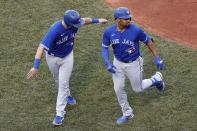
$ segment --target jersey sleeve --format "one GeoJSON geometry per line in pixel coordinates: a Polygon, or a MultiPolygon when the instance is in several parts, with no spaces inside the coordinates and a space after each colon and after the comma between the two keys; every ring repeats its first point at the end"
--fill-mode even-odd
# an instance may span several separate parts
{"type": "Polygon", "coordinates": [[[141,29],[140,28],[138,39],[139,37],[139,40],[145,44],[149,44],[148,43],[151,39],[151,38],[146,32],[141,29]]]}
{"type": "Polygon", "coordinates": [[[108,30],[105,30],[103,34],[102,45],[102,47],[109,47],[110,45],[110,32],[109,34],[108,30]]]}
{"type": "Polygon", "coordinates": [[[40,44],[42,46],[47,50],[49,50],[52,46],[56,38],[57,34],[57,33],[54,28],[54,26],[52,26],[45,35],[40,44]]]}

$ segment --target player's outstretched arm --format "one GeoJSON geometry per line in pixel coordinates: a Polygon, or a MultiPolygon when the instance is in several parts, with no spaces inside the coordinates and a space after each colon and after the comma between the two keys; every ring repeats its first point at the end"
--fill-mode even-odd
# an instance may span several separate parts
{"type": "Polygon", "coordinates": [[[83,18],[81,19],[85,22],[84,25],[93,24],[99,23],[104,24],[108,23],[108,20],[102,18],[98,19],[94,18],[83,18]]]}
{"type": "Polygon", "coordinates": [[[34,62],[34,66],[28,71],[30,72],[28,72],[26,77],[28,78],[26,79],[31,79],[36,76],[37,72],[38,71],[41,60],[42,54],[43,56],[44,48],[44,47],[40,45],[39,46],[36,53],[34,62]]]}

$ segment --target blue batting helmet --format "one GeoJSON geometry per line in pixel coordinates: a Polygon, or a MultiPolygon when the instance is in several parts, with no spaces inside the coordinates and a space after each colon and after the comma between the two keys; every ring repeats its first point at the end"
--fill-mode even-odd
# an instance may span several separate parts
{"type": "Polygon", "coordinates": [[[118,7],[120,8],[116,8],[114,14],[114,18],[117,19],[115,18],[127,19],[131,19],[133,17],[129,9],[125,7],[118,7]]]}
{"type": "Polygon", "coordinates": [[[72,26],[76,28],[79,28],[84,22],[81,18],[80,14],[76,11],[74,10],[67,10],[64,14],[64,18],[63,19],[65,24],[69,25],[67,26],[72,26]]]}

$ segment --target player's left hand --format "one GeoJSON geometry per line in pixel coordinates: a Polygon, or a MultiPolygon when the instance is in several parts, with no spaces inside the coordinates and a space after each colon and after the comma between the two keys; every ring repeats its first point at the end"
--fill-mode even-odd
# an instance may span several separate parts
{"type": "Polygon", "coordinates": [[[102,19],[99,19],[99,23],[104,24],[108,23],[108,20],[104,19],[100,18],[102,19]]]}
{"type": "Polygon", "coordinates": [[[107,70],[112,73],[116,73],[116,68],[113,64],[109,64],[111,65],[108,65],[107,70]]]}
{"type": "Polygon", "coordinates": [[[158,56],[156,56],[155,59],[155,63],[158,69],[163,70],[164,66],[164,63],[162,59],[158,56]]]}

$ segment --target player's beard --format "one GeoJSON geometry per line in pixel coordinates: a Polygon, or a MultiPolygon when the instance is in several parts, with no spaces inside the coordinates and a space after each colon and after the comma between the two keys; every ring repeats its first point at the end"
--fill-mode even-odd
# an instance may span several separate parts
{"type": "Polygon", "coordinates": [[[127,23],[122,25],[123,28],[127,28],[128,27],[130,23],[127,23]]]}
{"type": "Polygon", "coordinates": [[[124,30],[125,29],[129,26],[130,22],[131,21],[119,21],[118,23],[118,27],[120,30],[124,30]]]}
{"type": "Polygon", "coordinates": [[[121,24],[123,26],[121,27],[127,28],[129,26],[130,22],[131,21],[127,21],[121,24]]]}

